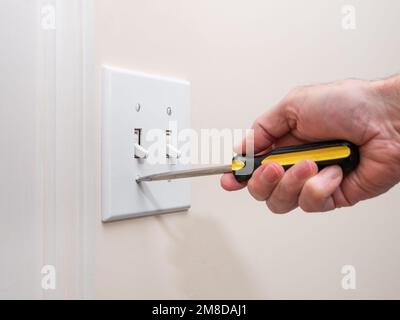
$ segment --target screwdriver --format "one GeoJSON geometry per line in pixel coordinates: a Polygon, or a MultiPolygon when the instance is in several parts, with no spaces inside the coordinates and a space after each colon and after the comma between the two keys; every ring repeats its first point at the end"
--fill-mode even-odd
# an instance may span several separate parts
{"type": "Polygon", "coordinates": [[[238,182],[244,182],[250,179],[255,170],[262,165],[272,162],[282,165],[285,171],[297,163],[306,159],[314,161],[320,170],[328,166],[335,165],[339,165],[345,174],[355,169],[359,163],[359,147],[350,142],[339,140],[300,145],[276,148],[264,154],[252,157],[244,155],[238,155],[232,158],[232,164],[226,165],[216,166],[177,171],[173,171],[140,177],[135,181],[139,182],[168,180],[213,175],[228,173],[232,173],[238,182]]]}

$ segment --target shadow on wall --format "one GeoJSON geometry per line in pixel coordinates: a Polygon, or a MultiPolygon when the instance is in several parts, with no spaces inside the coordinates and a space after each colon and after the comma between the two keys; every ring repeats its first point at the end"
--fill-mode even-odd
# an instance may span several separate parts
{"type": "Polygon", "coordinates": [[[168,254],[171,263],[176,269],[176,282],[179,287],[178,290],[184,292],[187,298],[192,299],[252,299],[258,296],[256,287],[252,286],[253,282],[251,277],[246,273],[246,269],[232,247],[233,245],[224,234],[223,228],[215,221],[208,218],[204,218],[204,214],[198,213],[191,211],[191,220],[179,227],[179,237],[173,233],[162,217],[157,217],[160,223],[172,239],[168,254]]]}

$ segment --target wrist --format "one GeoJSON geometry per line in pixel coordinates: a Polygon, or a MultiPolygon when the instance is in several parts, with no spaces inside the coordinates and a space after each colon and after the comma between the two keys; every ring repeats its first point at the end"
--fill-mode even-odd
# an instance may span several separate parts
{"type": "Polygon", "coordinates": [[[374,90],[382,99],[385,105],[387,105],[396,115],[396,119],[400,120],[400,74],[399,76],[395,76],[387,79],[374,81],[372,82],[372,86],[374,90]]]}
{"type": "Polygon", "coordinates": [[[395,76],[384,80],[380,80],[372,82],[372,86],[382,102],[386,110],[384,119],[386,119],[386,122],[389,128],[391,128],[389,136],[391,140],[391,150],[393,150],[393,158],[399,160],[396,161],[399,175],[400,175],[400,76],[395,76]]]}

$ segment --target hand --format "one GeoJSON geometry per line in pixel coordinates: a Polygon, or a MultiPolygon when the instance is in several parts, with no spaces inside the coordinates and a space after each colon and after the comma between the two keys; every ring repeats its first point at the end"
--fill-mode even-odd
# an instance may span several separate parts
{"type": "MultiPolygon", "coordinates": [[[[285,173],[283,167],[275,163],[266,164],[257,169],[248,183],[238,183],[232,174],[225,174],[221,180],[222,187],[229,191],[238,190],[247,186],[250,193],[256,200],[265,201],[270,210],[276,213],[286,213],[298,207],[307,212],[319,212],[332,210],[340,207],[351,206],[362,200],[377,196],[387,191],[400,181],[400,79],[394,78],[387,80],[371,82],[358,80],[348,80],[329,84],[300,87],[293,90],[277,105],[260,116],[253,125],[254,133],[254,154],[265,152],[274,147],[300,144],[319,141],[341,139],[351,141],[360,147],[360,163],[357,169],[344,177],[340,166],[330,166],[318,172],[317,164],[307,159],[295,165],[285,173]]],[[[246,151],[246,138],[237,152],[246,151]]]]}

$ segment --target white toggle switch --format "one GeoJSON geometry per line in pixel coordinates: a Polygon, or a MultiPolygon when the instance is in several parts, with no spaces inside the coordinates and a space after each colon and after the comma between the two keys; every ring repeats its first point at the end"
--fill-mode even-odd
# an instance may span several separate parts
{"type": "Polygon", "coordinates": [[[149,153],[146,149],[139,145],[140,144],[135,143],[134,146],[134,150],[135,158],[145,159],[147,158],[149,153]]]}
{"type": "Polygon", "coordinates": [[[166,130],[166,154],[167,158],[177,159],[181,156],[181,152],[173,145],[172,133],[173,134],[171,130],[166,130]]]}
{"type": "Polygon", "coordinates": [[[134,147],[134,154],[135,158],[144,159],[146,159],[147,158],[149,153],[145,148],[141,146],[141,139],[142,129],[140,129],[136,128],[135,130],[134,128],[134,135],[133,139],[134,147]]]}
{"type": "Polygon", "coordinates": [[[181,154],[181,153],[177,148],[170,144],[167,144],[166,147],[167,157],[170,158],[176,158],[176,159],[180,158],[181,154]]]}

